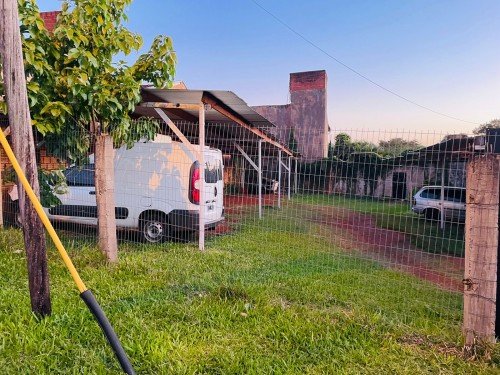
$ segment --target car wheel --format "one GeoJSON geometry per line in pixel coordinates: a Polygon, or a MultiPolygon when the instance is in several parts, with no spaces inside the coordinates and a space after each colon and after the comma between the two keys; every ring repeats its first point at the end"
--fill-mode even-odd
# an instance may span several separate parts
{"type": "Polygon", "coordinates": [[[164,217],[158,216],[151,216],[141,220],[140,231],[141,229],[141,235],[144,241],[150,243],[161,243],[165,241],[168,237],[168,225],[164,217]]]}

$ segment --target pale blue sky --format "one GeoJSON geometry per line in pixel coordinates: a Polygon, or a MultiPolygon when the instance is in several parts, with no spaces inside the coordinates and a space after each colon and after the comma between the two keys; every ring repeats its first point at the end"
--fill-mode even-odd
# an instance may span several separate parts
{"type": "MultiPolygon", "coordinates": [[[[459,118],[481,123],[500,116],[500,20],[500,0],[366,0],[324,1],[257,0],[266,8],[326,51],[380,84],[423,105],[459,118]]],[[[352,129],[424,131],[443,133],[469,132],[476,126],[436,115],[401,100],[376,87],[339,65],[292,33],[249,0],[164,0],[135,0],[129,10],[129,28],[143,36],[146,48],[157,33],[172,36],[178,57],[177,79],[185,82],[189,88],[221,89],[234,91],[251,105],[284,104],[288,101],[288,81],[290,72],[325,69],[329,77],[329,121],[333,129],[352,129]]],[[[38,0],[41,10],[56,10],[61,6],[58,0],[38,0]]]]}

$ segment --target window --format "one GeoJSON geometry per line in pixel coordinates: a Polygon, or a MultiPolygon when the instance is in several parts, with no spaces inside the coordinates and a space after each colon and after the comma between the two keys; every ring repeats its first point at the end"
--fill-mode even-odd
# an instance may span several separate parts
{"type": "Polygon", "coordinates": [[[465,189],[450,188],[446,188],[445,191],[445,200],[453,202],[464,203],[465,203],[466,200],[465,189]]]}
{"type": "Polygon", "coordinates": [[[68,186],[87,186],[91,187],[95,186],[95,171],[94,164],[87,164],[81,167],[75,166],[67,169],[63,172],[66,178],[68,186]]]}
{"type": "Polygon", "coordinates": [[[222,181],[222,164],[220,160],[213,160],[211,161],[207,161],[206,163],[205,174],[205,182],[208,183],[215,183],[218,181],[222,181]]]}
{"type": "Polygon", "coordinates": [[[434,199],[438,200],[440,199],[440,195],[441,189],[439,188],[428,188],[430,189],[426,189],[421,193],[421,197],[427,199],[434,199]]]}

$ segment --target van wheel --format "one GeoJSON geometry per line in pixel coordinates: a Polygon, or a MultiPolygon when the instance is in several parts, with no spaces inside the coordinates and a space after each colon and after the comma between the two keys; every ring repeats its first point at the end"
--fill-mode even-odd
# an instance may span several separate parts
{"type": "Polygon", "coordinates": [[[153,216],[148,216],[144,218],[140,219],[140,227],[141,235],[144,241],[150,243],[161,243],[165,241],[168,237],[168,225],[165,218],[158,215],[153,216]]]}
{"type": "Polygon", "coordinates": [[[434,221],[438,221],[440,218],[440,214],[439,210],[433,209],[427,209],[425,212],[425,216],[427,220],[434,221]]]}

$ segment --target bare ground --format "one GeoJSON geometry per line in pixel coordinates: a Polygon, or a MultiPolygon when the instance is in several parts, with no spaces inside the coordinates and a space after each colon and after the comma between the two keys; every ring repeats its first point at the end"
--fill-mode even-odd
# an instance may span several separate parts
{"type": "MultiPolygon", "coordinates": [[[[288,206],[289,210],[297,220],[313,223],[317,226],[318,235],[328,240],[338,248],[348,253],[356,253],[366,259],[374,260],[384,266],[399,270],[435,284],[443,289],[458,292],[463,290],[462,280],[464,268],[464,258],[438,254],[432,254],[412,244],[410,236],[404,233],[378,227],[375,219],[372,215],[360,213],[344,208],[328,206],[313,206],[305,204],[293,204],[293,206],[288,206]]],[[[257,207],[258,201],[257,196],[226,196],[225,205],[229,218],[227,222],[217,228],[216,233],[228,233],[234,229],[249,206],[257,207]]],[[[263,206],[276,207],[276,196],[266,194],[263,198],[263,206]]],[[[288,203],[284,198],[283,203],[288,203]]]]}

